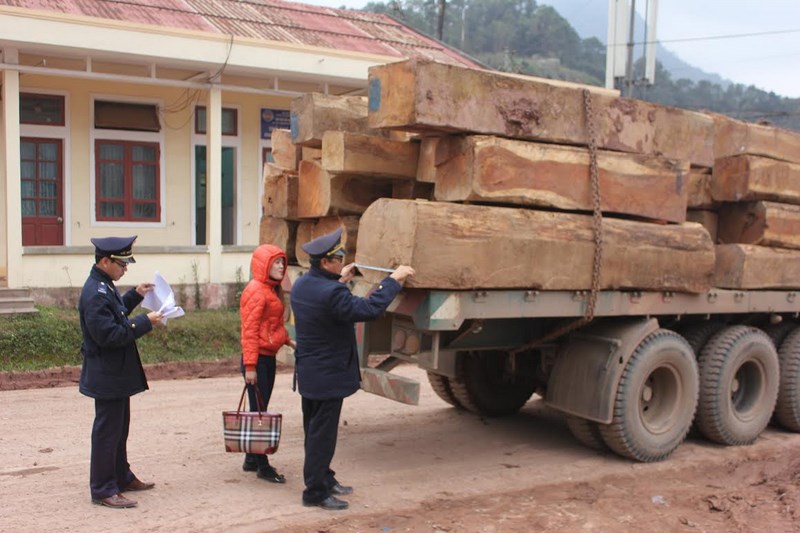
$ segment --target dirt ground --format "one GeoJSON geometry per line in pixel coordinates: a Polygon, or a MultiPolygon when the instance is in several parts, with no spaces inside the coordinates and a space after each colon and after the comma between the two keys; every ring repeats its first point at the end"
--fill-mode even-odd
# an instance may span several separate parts
{"type": "Polygon", "coordinates": [[[233,361],[210,365],[163,365],[147,368],[152,390],[133,397],[129,455],[134,471],[143,479],[158,483],[153,491],[128,494],[140,502],[136,509],[114,510],[90,504],[88,489],[89,441],[94,403],[77,392],[75,369],[29,375],[0,375],[0,532],[78,531],[389,532],[671,531],[722,532],[800,532],[800,436],[770,427],[752,447],[722,447],[691,437],[666,462],[642,465],[584,448],[571,437],[562,418],[534,399],[517,415],[500,419],[482,419],[448,407],[432,393],[421,370],[409,366],[396,369],[399,374],[423,381],[420,406],[407,406],[361,392],[346,400],[334,466],[341,482],[355,486],[348,511],[334,512],[301,506],[303,443],[299,396],[291,390],[291,373],[280,372],[270,408],[284,415],[284,431],[279,451],[270,460],[288,478],[285,485],[272,485],[240,470],[243,456],[223,452],[220,411],[234,409],[243,385],[233,361]]]}

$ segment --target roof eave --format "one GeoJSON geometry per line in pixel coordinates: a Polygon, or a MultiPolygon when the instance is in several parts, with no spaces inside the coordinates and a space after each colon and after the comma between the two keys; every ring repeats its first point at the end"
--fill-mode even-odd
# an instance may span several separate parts
{"type": "Polygon", "coordinates": [[[368,76],[368,67],[404,59],[400,57],[370,54],[273,41],[269,41],[189,30],[154,26],[10,7],[0,7],[0,46],[45,51],[69,52],[77,56],[188,66],[198,69],[217,70],[223,65],[232,69],[282,75],[302,79],[313,73],[317,80],[321,78],[338,83],[364,83],[368,76]]]}

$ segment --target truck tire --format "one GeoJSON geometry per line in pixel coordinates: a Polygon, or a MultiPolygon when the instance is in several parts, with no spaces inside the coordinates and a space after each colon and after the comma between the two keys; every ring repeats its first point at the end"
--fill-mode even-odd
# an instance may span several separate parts
{"type": "Polygon", "coordinates": [[[777,324],[771,324],[763,328],[763,330],[772,341],[777,351],[778,350],[789,333],[793,331],[797,327],[797,323],[785,320],[777,324]]]}
{"type": "Polygon", "coordinates": [[[438,397],[447,403],[455,407],[462,407],[453,394],[451,387],[449,378],[445,376],[428,371],[427,373],[429,382],[431,387],[438,397]]]}
{"type": "Polygon", "coordinates": [[[747,326],[739,325],[725,328],[714,336],[702,351],[698,361],[701,383],[696,422],[701,433],[710,440],[724,445],[745,445],[755,441],[769,422],[777,399],[780,379],[778,355],[771,340],[763,331],[747,326]]]}
{"type": "Polygon", "coordinates": [[[675,332],[660,328],[647,336],[634,351],[623,372],[617,389],[611,424],[598,425],[603,439],[610,449],[621,456],[644,462],[660,461],[670,455],[684,440],[691,426],[697,402],[699,381],[696,359],[687,341],[675,332]]]}
{"type": "Polygon", "coordinates": [[[607,451],[608,449],[601,435],[598,423],[573,415],[567,415],[566,420],[568,428],[574,437],[582,444],[592,449],[600,451],[607,451]]]}
{"type": "Polygon", "coordinates": [[[533,358],[518,357],[518,365],[514,373],[509,373],[506,367],[508,354],[500,351],[473,351],[461,354],[462,359],[461,378],[449,380],[452,393],[458,403],[467,410],[477,414],[490,417],[508,415],[518,412],[533,395],[536,386],[532,368],[533,358]]]}
{"type": "Polygon", "coordinates": [[[701,353],[702,349],[711,337],[726,326],[723,322],[711,320],[687,324],[677,330],[678,333],[686,339],[696,356],[701,353]]]}
{"type": "Polygon", "coordinates": [[[778,352],[780,372],[780,382],[778,396],[774,416],[776,422],[790,431],[800,432],[800,328],[795,328],[785,339],[781,345],[778,352]]]}

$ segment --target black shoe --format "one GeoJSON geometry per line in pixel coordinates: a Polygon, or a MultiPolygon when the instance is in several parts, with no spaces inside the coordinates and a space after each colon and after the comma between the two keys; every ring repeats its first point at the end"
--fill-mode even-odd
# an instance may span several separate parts
{"type": "Polygon", "coordinates": [[[257,477],[273,483],[283,484],[286,481],[284,476],[280,474],[279,475],[273,467],[269,466],[262,469],[257,469],[257,477]]]}
{"type": "Polygon", "coordinates": [[[246,458],[242,466],[242,470],[246,472],[252,472],[257,471],[258,467],[257,463],[253,461],[248,461],[246,458]]]}
{"type": "Polygon", "coordinates": [[[303,505],[309,507],[317,506],[322,508],[326,510],[342,510],[347,509],[349,505],[347,501],[340,500],[333,496],[329,496],[323,500],[319,502],[309,502],[303,501],[303,505]]]}
{"type": "Polygon", "coordinates": [[[348,495],[353,493],[353,488],[350,486],[343,486],[337,482],[330,490],[331,494],[336,495],[342,495],[340,496],[348,495]]]}

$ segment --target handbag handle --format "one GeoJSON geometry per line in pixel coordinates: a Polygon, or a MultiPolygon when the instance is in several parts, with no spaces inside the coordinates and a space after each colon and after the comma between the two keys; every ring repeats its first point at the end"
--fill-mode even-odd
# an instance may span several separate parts
{"type": "MultiPolygon", "coordinates": [[[[265,411],[264,401],[259,389],[256,385],[251,385],[255,388],[256,404],[259,415],[259,418],[261,418],[261,412],[265,411]]],[[[241,412],[244,404],[244,400],[248,385],[249,384],[245,383],[240,399],[237,409],[237,415],[241,412]]]]}

